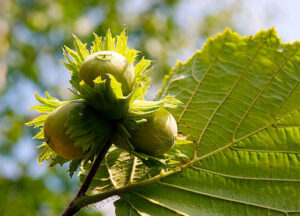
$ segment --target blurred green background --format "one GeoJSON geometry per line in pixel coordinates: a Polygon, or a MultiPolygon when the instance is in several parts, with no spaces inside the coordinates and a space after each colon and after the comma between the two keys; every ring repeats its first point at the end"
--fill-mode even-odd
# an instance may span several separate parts
{"type": "MultiPolygon", "coordinates": [[[[68,87],[69,72],[59,62],[63,59],[61,47],[65,44],[73,49],[72,34],[76,34],[81,40],[90,44],[93,32],[103,36],[109,27],[114,35],[119,34],[123,28],[127,29],[129,37],[129,45],[138,50],[148,58],[153,60],[155,67],[152,74],[153,82],[148,97],[152,98],[160,87],[163,77],[178,60],[185,61],[198,49],[202,47],[207,38],[229,27],[243,35],[254,34],[261,29],[275,26],[284,42],[300,39],[300,28],[298,28],[300,1],[294,0],[202,0],[129,0],[89,0],[0,0],[0,212],[0,216],[58,215],[75,193],[80,184],[75,175],[71,180],[66,172],[67,166],[48,169],[46,163],[39,165],[37,157],[39,151],[33,148],[40,143],[31,139],[32,135],[36,132],[31,128],[25,127],[24,124],[38,114],[27,109],[31,106],[35,105],[34,92],[41,94],[46,90],[59,99],[65,100],[71,97],[68,87]]],[[[81,211],[78,215],[105,215],[114,215],[112,201],[102,202],[97,208],[91,207],[81,211]]]]}

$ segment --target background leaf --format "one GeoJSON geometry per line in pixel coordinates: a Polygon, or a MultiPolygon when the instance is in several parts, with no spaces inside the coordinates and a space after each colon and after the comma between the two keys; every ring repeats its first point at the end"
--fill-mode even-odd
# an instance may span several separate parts
{"type": "MultiPolygon", "coordinates": [[[[190,134],[189,140],[193,140],[194,145],[178,145],[182,152],[190,157],[188,161],[183,161],[180,169],[167,170],[157,173],[147,170],[143,164],[134,164],[135,158],[122,155],[114,156],[114,161],[123,161],[120,166],[113,167],[108,163],[103,164],[99,172],[106,173],[105,184],[94,182],[95,191],[115,190],[117,195],[120,187],[132,187],[126,192],[120,194],[121,200],[116,203],[116,214],[121,215],[129,215],[131,211],[136,215],[295,215],[300,214],[300,164],[299,156],[300,148],[300,121],[299,117],[300,101],[300,75],[299,71],[300,61],[299,43],[289,44],[282,44],[274,29],[260,32],[255,36],[241,37],[227,29],[224,33],[208,40],[204,47],[185,63],[178,63],[166,80],[160,96],[173,95],[184,103],[172,112],[178,123],[179,131],[185,135],[190,134]],[[135,175],[134,181],[130,181],[129,175],[135,175]],[[142,179],[146,172],[148,179],[142,179]],[[141,169],[143,174],[138,174],[141,169]]],[[[107,156],[108,160],[115,151],[111,151],[107,156]]]]}

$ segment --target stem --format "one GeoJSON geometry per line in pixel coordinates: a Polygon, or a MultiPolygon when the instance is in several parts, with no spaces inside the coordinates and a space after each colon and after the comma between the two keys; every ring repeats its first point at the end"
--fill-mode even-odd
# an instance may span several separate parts
{"type": "Polygon", "coordinates": [[[136,183],[130,184],[125,187],[120,188],[111,190],[109,191],[98,194],[92,195],[87,196],[87,195],[81,197],[75,201],[75,205],[81,208],[82,208],[94,203],[99,202],[105,199],[114,195],[122,195],[122,194],[132,190],[135,188],[154,183],[161,181],[159,180],[161,179],[178,172],[182,171],[184,168],[192,166],[192,164],[196,161],[191,161],[187,163],[176,169],[168,171],[169,172],[161,172],[160,174],[145,180],[136,183]]]}
{"type": "Polygon", "coordinates": [[[93,195],[87,196],[82,197],[75,201],[76,206],[80,206],[82,208],[94,203],[101,201],[105,199],[114,195],[120,195],[129,191],[130,191],[135,188],[157,182],[162,178],[163,178],[180,170],[175,170],[167,173],[162,173],[156,176],[142,181],[137,183],[131,184],[127,186],[122,188],[116,189],[102,193],[93,195]]]}
{"type": "Polygon", "coordinates": [[[89,172],[79,190],[76,195],[73,199],[69,204],[67,208],[63,213],[62,216],[71,216],[78,212],[82,207],[77,206],[75,203],[76,200],[81,197],[85,195],[96,173],[96,172],[105,156],[107,152],[112,144],[112,142],[110,141],[108,141],[98,154],[89,172]]]}

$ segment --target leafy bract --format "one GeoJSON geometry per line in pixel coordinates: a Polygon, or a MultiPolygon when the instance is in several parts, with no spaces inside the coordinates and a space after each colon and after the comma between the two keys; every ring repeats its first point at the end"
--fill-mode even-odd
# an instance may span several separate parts
{"type": "MultiPolygon", "coordinates": [[[[27,126],[34,126],[34,128],[39,128],[40,130],[33,138],[33,139],[44,140],[44,129],[43,127],[47,117],[48,117],[48,114],[60,106],[64,105],[65,104],[70,102],[68,101],[60,101],[57,99],[53,97],[47,92],[45,92],[45,98],[44,98],[36,93],[35,94],[36,99],[40,102],[41,105],[37,105],[30,108],[30,109],[35,110],[43,114],[37,117],[31,121],[26,123],[27,126]]],[[[38,146],[35,148],[40,149],[39,160],[40,165],[44,160],[48,160],[49,161],[49,165],[50,167],[54,166],[58,164],[62,166],[65,163],[69,161],[69,160],[62,158],[55,153],[47,144],[46,142],[41,142],[43,143],[38,146]]],[[[69,167],[69,171],[71,176],[72,176],[74,172],[78,167],[81,164],[77,164],[75,168],[74,163],[71,163],[69,167]]]]}
{"type": "MultiPolygon", "coordinates": [[[[300,44],[296,42],[292,44],[282,44],[274,29],[259,32],[256,36],[241,37],[227,29],[224,33],[208,40],[201,51],[197,51],[194,56],[185,63],[179,62],[165,80],[163,88],[158,97],[173,95],[183,103],[173,113],[177,120],[180,133],[190,135],[189,139],[193,141],[193,145],[176,145],[188,158],[181,159],[181,166],[174,169],[150,168],[141,163],[139,159],[120,149],[112,149],[108,154],[93,183],[93,194],[104,193],[117,194],[122,198],[115,203],[117,215],[229,215],[300,215],[300,68],[300,44]]],[[[85,168],[81,173],[82,178],[85,174],[85,168]]]]}
{"type": "Polygon", "coordinates": [[[74,109],[70,111],[69,116],[65,124],[67,129],[66,133],[71,139],[75,141],[74,145],[82,148],[83,152],[87,153],[85,161],[89,160],[93,160],[95,155],[102,149],[107,142],[110,137],[112,129],[112,123],[106,120],[100,115],[95,110],[88,106],[79,106],[74,108],[74,109]]]}
{"type": "Polygon", "coordinates": [[[151,80],[146,76],[153,68],[148,68],[152,62],[142,57],[141,60],[136,62],[138,51],[130,48],[127,45],[127,37],[124,29],[119,36],[113,37],[108,29],[107,35],[103,39],[95,34],[94,35],[94,41],[90,51],[86,49],[86,44],[84,44],[75,36],[75,50],[66,47],[62,50],[67,61],[62,63],[71,71],[71,78],[70,82],[77,91],[76,93],[79,97],[84,99],[92,106],[99,110],[108,118],[115,120],[123,118],[127,113],[131,103],[132,103],[136,100],[143,100],[151,80]],[[82,81],[78,80],[79,71],[82,64],[86,57],[99,51],[112,51],[117,52],[125,57],[129,63],[133,65],[135,75],[133,88],[130,94],[126,96],[123,96],[121,85],[114,76],[109,73],[107,79],[102,80],[100,76],[94,80],[94,86],[90,87],[82,81]]]}
{"type": "MultiPolygon", "coordinates": [[[[37,100],[41,105],[36,105],[30,108],[32,110],[36,110],[37,112],[44,113],[31,121],[26,123],[27,126],[34,126],[34,128],[40,128],[40,131],[32,138],[35,139],[44,140],[44,135],[43,126],[47,117],[49,113],[56,109],[58,107],[69,102],[60,101],[57,99],[53,97],[47,92],[45,92],[46,99],[42,97],[36,93],[35,92],[35,96],[37,100]]],[[[39,159],[40,164],[41,163],[45,160],[48,160],[56,156],[55,155],[55,154],[49,146],[44,142],[39,146],[36,148],[41,148],[39,159]]]]}
{"type": "Polygon", "coordinates": [[[106,118],[119,119],[126,115],[128,111],[129,107],[129,103],[130,101],[128,97],[124,97],[122,92],[121,85],[112,75],[109,75],[110,78],[109,85],[107,85],[106,80],[101,80],[100,76],[94,80],[94,85],[92,88],[83,81],[80,82],[79,92],[82,98],[88,103],[92,105],[95,109],[100,110],[106,118]]]}
{"type": "MultiPolygon", "coordinates": [[[[75,41],[74,42],[76,51],[66,46],[63,49],[63,53],[66,60],[62,62],[67,69],[70,70],[71,76],[70,84],[77,90],[81,97],[85,97],[85,93],[82,88],[78,79],[78,75],[80,67],[85,58],[94,53],[102,51],[112,51],[117,52],[125,57],[128,61],[128,62],[134,66],[135,76],[135,84],[133,88],[133,92],[134,96],[131,100],[140,99],[144,97],[146,93],[147,88],[151,80],[146,76],[152,69],[152,67],[148,68],[150,65],[151,61],[144,58],[144,57],[139,61],[136,62],[138,51],[133,49],[130,49],[127,44],[128,37],[126,34],[125,28],[121,33],[121,34],[113,38],[110,30],[108,30],[105,37],[103,38],[94,33],[94,39],[93,44],[90,51],[86,48],[87,44],[83,44],[75,35],[74,37],[75,41]]],[[[116,88],[112,88],[116,93],[117,87],[116,88]]],[[[113,84],[118,84],[118,82],[114,82],[113,84]]],[[[104,82],[104,80],[101,81],[104,82]]]]}

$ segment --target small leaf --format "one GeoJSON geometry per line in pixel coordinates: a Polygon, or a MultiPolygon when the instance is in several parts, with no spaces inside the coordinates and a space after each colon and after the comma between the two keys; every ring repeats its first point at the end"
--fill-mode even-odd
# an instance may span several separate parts
{"type": "Polygon", "coordinates": [[[66,159],[65,159],[55,154],[50,158],[48,160],[50,159],[50,162],[49,167],[53,167],[58,164],[61,166],[62,166],[70,160],[66,159]]]}
{"type": "Polygon", "coordinates": [[[144,57],[136,64],[134,70],[135,68],[135,77],[139,77],[147,68],[151,63],[151,60],[146,60],[144,57]]]}
{"type": "Polygon", "coordinates": [[[35,110],[40,113],[49,113],[51,112],[56,108],[52,107],[51,107],[43,105],[35,105],[37,106],[33,106],[28,109],[33,110],[35,110]]]}
{"type": "Polygon", "coordinates": [[[110,30],[108,30],[104,39],[104,50],[116,51],[115,50],[115,42],[116,38],[112,38],[112,36],[110,30]]]}
{"type": "Polygon", "coordinates": [[[67,63],[63,61],[60,62],[68,69],[68,70],[73,72],[74,74],[74,71],[77,71],[76,65],[75,67],[74,64],[67,63]]]}
{"type": "Polygon", "coordinates": [[[44,98],[40,96],[35,92],[35,96],[36,98],[41,104],[46,105],[49,107],[54,107],[55,109],[58,105],[59,107],[60,102],[57,100],[51,100],[44,98]]]}
{"type": "Polygon", "coordinates": [[[128,49],[125,56],[130,63],[133,64],[136,58],[138,53],[139,53],[139,51],[132,49],[128,49]]]}
{"type": "Polygon", "coordinates": [[[79,39],[77,36],[73,35],[74,39],[75,39],[74,43],[77,53],[77,54],[80,58],[80,61],[83,62],[85,58],[89,56],[90,55],[88,50],[86,48],[87,44],[83,44],[79,39]]]}
{"type": "Polygon", "coordinates": [[[34,126],[34,128],[38,128],[37,127],[43,126],[44,123],[48,115],[49,114],[46,114],[42,115],[36,118],[29,122],[25,123],[26,126],[34,126]]]}
{"type": "Polygon", "coordinates": [[[120,53],[121,55],[125,56],[127,48],[127,43],[128,37],[126,35],[126,30],[124,29],[119,36],[116,36],[117,40],[116,45],[116,52],[120,53]]]}
{"type": "Polygon", "coordinates": [[[67,61],[67,62],[64,63],[69,64],[71,64],[69,65],[75,66],[76,69],[76,65],[71,59],[68,54],[65,48],[64,47],[62,48],[63,54],[64,56],[67,61]]]}
{"type": "Polygon", "coordinates": [[[102,37],[100,37],[95,33],[93,33],[94,37],[93,46],[91,48],[91,54],[98,52],[103,50],[102,37]]]}
{"type": "Polygon", "coordinates": [[[70,177],[72,177],[74,173],[75,171],[76,173],[76,171],[80,165],[82,161],[82,159],[77,159],[79,160],[72,160],[69,166],[69,170],[68,170],[70,177]]]}
{"type": "Polygon", "coordinates": [[[118,82],[113,75],[109,74],[107,74],[110,79],[109,87],[110,87],[108,91],[106,92],[112,96],[107,96],[110,97],[115,97],[117,99],[122,99],[123,97],[123,93],[121,87],[121,83],[118,82]]]}
{"type": "Polygon", "coordinates": [[[51,148],[47,145],[44,145],[44,146],[41,151],[39,157],[39,163],[41,164],[44,160],[48,160],[55,155],[55,154],[51,148]]]}
{"type": "Polygon", "coordinates": [[[42,127],[40,130],[41,131],[37,133],[33,138],[34,139],[44,139],[44,131],[42,127]]]}
{"type": "Polygon", "coordinates": [[[46,141],[45,143],[44,141],[43,143],[39,145],[36,147],[34,148],[37,149],[41,148],[47,145],[46,141]]]}
{"type": "Polygon", "coordinates": [[[80,57],[80,56],[77,52],[66,46],[64,46],[65,50],[66,50],[68,55],[70,55],[73,59],[78,69],[81,64],[83,60],[82,61],[82,57],[80,57]]]}

